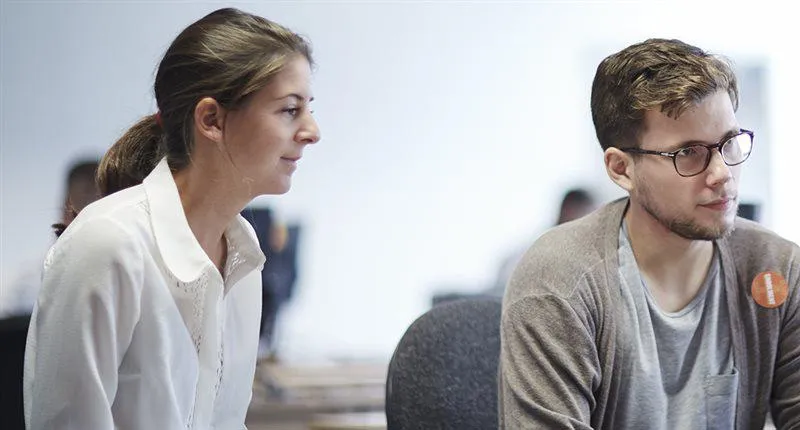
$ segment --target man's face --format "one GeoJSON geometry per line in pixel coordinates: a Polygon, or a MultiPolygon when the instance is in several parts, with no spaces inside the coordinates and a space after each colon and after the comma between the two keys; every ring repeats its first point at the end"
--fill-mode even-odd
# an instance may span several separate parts
{"type": "MultiPolygon", "coordinates": [[[[708,167],[698,175],[684,178],[677,173],[671,158],[654,155],[636,155],[631,196],[632,203],[638,204],[652,217],[675,234],[691,240],[711,240],[723,237],[732,231],[738,205],[738,187],[741,165],[730,167],[725,164],[718,150],[714,150],[708,167]]],[[[677,120],[670,118],[659,111],[646,111],[643,130],[640,149],[669,152],[694,144],[713,145],[740,131],[729,95],[723,90],[704,98],[700,103],[684,112],[677,120]]]]}

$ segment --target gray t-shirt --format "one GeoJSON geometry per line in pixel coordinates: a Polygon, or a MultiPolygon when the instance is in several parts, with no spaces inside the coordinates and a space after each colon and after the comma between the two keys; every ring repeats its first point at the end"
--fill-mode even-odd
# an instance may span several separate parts
{"type": "Polygon", "coordinates": [[[622,292],[625,324],[630,324],[637,335],[621,341],[626,341],[632,362],[628,363],[617,403],[618,422],[624,423],[624,429],[728,429],[734,426],[736,395],[739,377],[733,366],[729,317],[720,269],[719,253],[715,246],[713,260],[703,285],[694,299],[678,312],[664,312],[658,305],[642,279],[623,223],[619,237],[619,271],[623,284],[622,292]]]}

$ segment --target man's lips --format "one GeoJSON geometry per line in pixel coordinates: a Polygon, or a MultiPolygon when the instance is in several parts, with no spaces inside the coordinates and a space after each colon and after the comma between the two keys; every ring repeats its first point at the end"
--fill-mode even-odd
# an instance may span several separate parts
{"type": "Polygon", "coordinates": [[[732,197],[723,197],[725,198],[720,198],[712,201],[708,203],[700,205],[703,207],[714,210],[725,210],[732,206],[736,199],[732,197]]]}

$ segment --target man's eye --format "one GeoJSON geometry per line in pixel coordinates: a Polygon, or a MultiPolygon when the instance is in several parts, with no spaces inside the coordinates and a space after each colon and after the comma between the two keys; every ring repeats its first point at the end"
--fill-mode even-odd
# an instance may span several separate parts
{"type": "Polygon", "coordinates": [[[676,156],[681,157],[695,157],[699,155],[700,151],[698,147],[696,146],[690,146],[692,147],[688,147],[680,149],[676,154],[676,156]]]}

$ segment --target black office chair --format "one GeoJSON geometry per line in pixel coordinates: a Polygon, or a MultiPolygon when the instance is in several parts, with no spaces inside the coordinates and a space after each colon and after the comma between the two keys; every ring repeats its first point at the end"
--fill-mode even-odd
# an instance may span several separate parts
{"type": "Polygon", "coordinates": [[[389,365],[386,390],[386,410],[388,430],[425,429],[481,429],[496,429],[498,424],[497,372],[500,349],[500,327],[501,301],[494,298],[469,298],[442,304],[431,309],[414,322],[400,340],[389,365]]]}
{"type": "Polygon", "coordinates": [[[22,390],[25,346],[30,319],[30,315],[0,319],[0,421],[4,430],[25,430],[22,390]]]}

